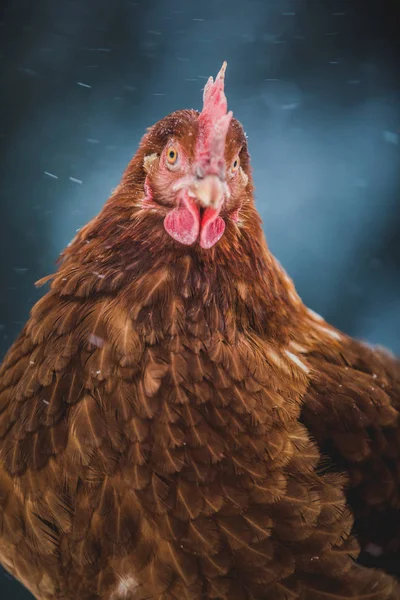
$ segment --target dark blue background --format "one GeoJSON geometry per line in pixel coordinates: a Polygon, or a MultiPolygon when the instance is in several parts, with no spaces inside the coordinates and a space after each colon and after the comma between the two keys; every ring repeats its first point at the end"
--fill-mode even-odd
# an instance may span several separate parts
{"type": "MultiPolygon", "coordinates": [[[[208,76],[216,74],[225,58],[228,62],[226,86],[229,106],[245,127],[252,156],[257,202],[271,249],[287,269],[305,303],[347,333],[383,344],[400,353],[400,180],[400,104],[399,57],[400,23],[394,0],[339,0],[204,0],[198,3],[179,0],[112,1],[108,0],[12,0],[3,9],[0,32],[0,211],[0,356],[6,351],[28,316],[29,309],[44,291],[34,289],[33,282],[52,271],[57,255],[85,222],[97,213],[120,178],[146,127],[177,108],[201,108],[201,91],[208,76]]],[[[27,598],[5,575],[0,575],[1,598],[27,598]]]]}

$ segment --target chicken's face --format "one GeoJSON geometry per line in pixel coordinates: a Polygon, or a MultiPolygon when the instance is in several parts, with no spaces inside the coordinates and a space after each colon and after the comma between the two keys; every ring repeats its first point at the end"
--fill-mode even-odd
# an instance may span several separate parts
{"type": "Polygon", "coordinates": [[[232,112],[227,112],[227,103],[224,91],[225,63],[215,81],[210,78],[204,90],[204,105],[201,113],[194,111],[180,111],[171,115],[153,127],[145,139],[143,166],[146,173],[144,208],[160,211],[163,216],[163,226],[168,235],[181,244],[191,245],[197,242],[205,249],[213,247],[223,236],[228,219],[239,221],[244,190],[250,181],[244,165],[248,166],[246,139],[240,124],[232,118],[232,112]]]}

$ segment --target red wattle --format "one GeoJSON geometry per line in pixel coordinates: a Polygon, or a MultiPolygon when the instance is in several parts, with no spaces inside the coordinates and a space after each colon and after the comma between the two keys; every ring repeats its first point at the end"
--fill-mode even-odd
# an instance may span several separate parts
{"type": "Polygon", "coordinates": [[[192,245],[197,239],[199,234],[200,224],[199,208],[194,200],[186,195],[183,195],[180,206],[172,210],[164,219],[164,228],[171,237],[177,241],[185,245],[192,245]]]}
{"type": "Polygon", "coordinates": [[[215,210],[211,208],[207,208],[203,216],[201,223],[200,240],[201,248],[208,249],[215,245],[223,235],[225,228],[225,222],[219,215],[219,210],[215,210]]]}

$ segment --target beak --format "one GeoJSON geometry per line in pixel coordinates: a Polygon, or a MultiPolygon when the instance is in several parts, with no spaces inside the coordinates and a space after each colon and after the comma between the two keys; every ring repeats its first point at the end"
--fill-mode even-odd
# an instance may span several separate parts
{"type": "Polygon", "coordinates": [[[196,178],[190,186],[190,192],[198,201],[202,208],[211,208],[215,210],[220,210],[225,194],[225,185],[217,175],[208,175],[201,179],[196,178]]]}

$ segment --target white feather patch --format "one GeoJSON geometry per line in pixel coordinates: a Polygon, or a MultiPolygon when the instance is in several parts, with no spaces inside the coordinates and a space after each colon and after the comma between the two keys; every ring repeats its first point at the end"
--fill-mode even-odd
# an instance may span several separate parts
{"type": "Polygon", "coordinates": [[[267,356],[274,364],[280,368],[286,370],[284,371],[288,371],[288,368],[281,356],[272,349],[273,348],[268,348],[266,351],[267,356]]]}
{"type": "Polygon", "coordinates": [[[306,373],[309,373],[309,369],[306,364],[302,362],[298,356],[287,350],[285,350],[286,355],[288,356],[290,360],[294,363],[302,370],[306,373]]]}
{"type": "Polygon", "coordinates": [[[158,157],[157,153],[152,153],[152,154],[145,156],[143,162],[143,166],[146,173],[148,173],[154,160],[158,157]]]}
{"type": "Polygon", "coordinates": [[[342,338],[341,334],[337,331],[333,329],[330,329],[326,327],[320,326],[318,326],[318,329],[330,337],[337,340],[341,340],[342,338]]]}
{"type": "Polygon", "coordinates": [[[131,576],[124,576],[120,577],[120,581],[117,586],[116,590],[112,593],[112,600],[121,600],[127,598],[131,598],[131,593],[138,588],[138,582],[131,576]]]}
{"type": "Polygon", "coordinates": [[[305,354],[309,351],[306,348],[296,342],[292,341],[289,345],[290,349],[301,354],[305,354]]]}
{"type": "Polygon", "coordinates": [[[320,321],[318,322],[323,322],[324,320],[324,318],[320,315],[311,309],[309,308],[307,308],[307,311],[311,317],[315,320],[320,321]]]}

